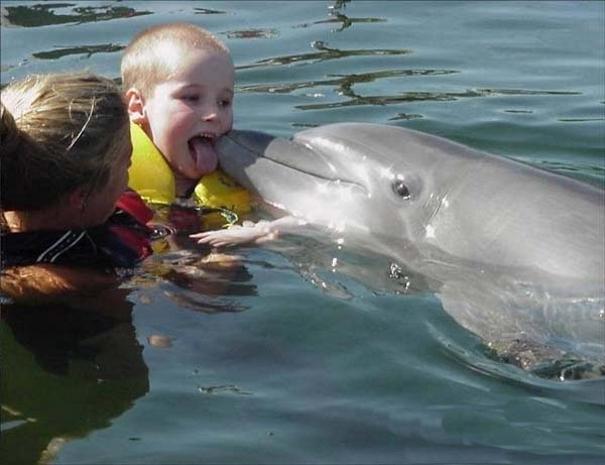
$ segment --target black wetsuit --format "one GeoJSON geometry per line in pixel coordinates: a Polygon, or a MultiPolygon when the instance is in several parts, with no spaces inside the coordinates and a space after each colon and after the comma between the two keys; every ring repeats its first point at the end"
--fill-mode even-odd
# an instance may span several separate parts
{"type": "Polygon", "coordinates": [[[14,233],[5,231],[0,233],[0,252],[2,268],[14,266],[22,266],[40,263],[50,263],[110,269],[133,267],[152,253],[150,242],[151,230],[145,224],[150,218],[150,212],[141,200],[131,192],[126,192],[118,202],[118,207],[104,224],[90,228],[65,230],[44,230],[14,233]]]}

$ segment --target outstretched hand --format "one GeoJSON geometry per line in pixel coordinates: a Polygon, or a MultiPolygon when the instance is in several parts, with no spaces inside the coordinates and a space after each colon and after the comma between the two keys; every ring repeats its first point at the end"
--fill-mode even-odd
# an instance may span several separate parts
{"type": "Polygon", "coordinates": [[[244,221],[242,225],[234,225],[226,229],[202,232],[202,233],[191,234],[189,237],[197,240],[198,244],[207,244],[213,247],[225,247],[250,243],[259,244],[275,239],[279,233],[271,227],[272,222],[262,220],[256,223],[249,221],[244,221]]]}

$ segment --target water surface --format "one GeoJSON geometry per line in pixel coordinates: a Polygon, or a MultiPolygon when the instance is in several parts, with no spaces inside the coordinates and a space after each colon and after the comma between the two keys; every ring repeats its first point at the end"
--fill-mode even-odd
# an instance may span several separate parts
{"type": "MultiPolygon", "coordinates": [[[[388,276],[388,259],[350,255],[349,262],[369,271],[367,279],[354,279],[331,265],[335,247],[290,237],[268,248],[240,248],[240,260],[229,268],[200,263],[206,252],[182,240],[183,252],[162,253],[119,292],[101,296],[88,312],[57,307],[27,310],[4,304],[1,331],[3,362],[2,391],[2,455],[14,463],[33,463],[42,454],[56,464],[147,463],[438,463],[601,464],[605,458],[605,389],[602,379],[575,382],[544,379],[492,358],[482,341],[455,324],[431,292],[404,293],[406,284],[388,276]]],[[[605,11],[603,2],[332,2],[2,2],[1,81],[3,85],[28,73],[88,69],[118,79],[120,53],[137,30],[166,21],[193,21],[218,35],[231,48],[237,69],[236,126],[287,136],[308,127],[347,120],[391,124],[426,131],[487,151],[519,159],[602,186],[605,181],[605,11]]]]}

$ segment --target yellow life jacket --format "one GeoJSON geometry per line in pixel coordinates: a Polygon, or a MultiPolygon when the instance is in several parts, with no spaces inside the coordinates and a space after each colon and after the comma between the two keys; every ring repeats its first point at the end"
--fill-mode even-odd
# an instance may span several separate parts
{"type": "MultiPolygon", "coordinates": [[[[176,199],[176,191],[174,175],[169,165],[159,150],[138,125],[131,123],[130,128],[131,139],[133,150],[129,172],[129,187],[134,190],[147,202],[166,205],[174,203],[176,199]]],[[[239,215],[248,213],[251,207],[250,196],[248,192],[219,169],[204,176],[195,187],[192,198],[199,207],[224,208],[232,211],[239,215]]]]}

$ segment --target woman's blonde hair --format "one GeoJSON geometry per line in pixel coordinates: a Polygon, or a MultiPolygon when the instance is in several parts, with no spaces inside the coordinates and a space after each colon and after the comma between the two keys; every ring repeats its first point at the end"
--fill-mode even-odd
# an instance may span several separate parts
{"type": "Polygon", "coordinates": [[[201,27],[188,23],[177,22],[157,25],[146,29],[137,34],[127,47],[121,61],[121,73],[124,92],[134,87],[145,96],[150,95],[157,83],[170,79],[170,75],[175,72],[178,65],[178,59],[184,50],[199,49],[223,53],[230,55],[229,49],[215,36],[201,27]]]}
{"type": "Polygon", "coordinates": [[[1,189],[0,206],[2,210],[28,211],[41,209],[56,203],[65,195],[80,187],[92,190],[103,187],[109,180],[110,170],[126,143],[128,123],[128,116],[118,88],[112,80],[86,73],[34,75],[8,85],[1,93],[1,119],[0,124],[1,158],[1,189]]]}

